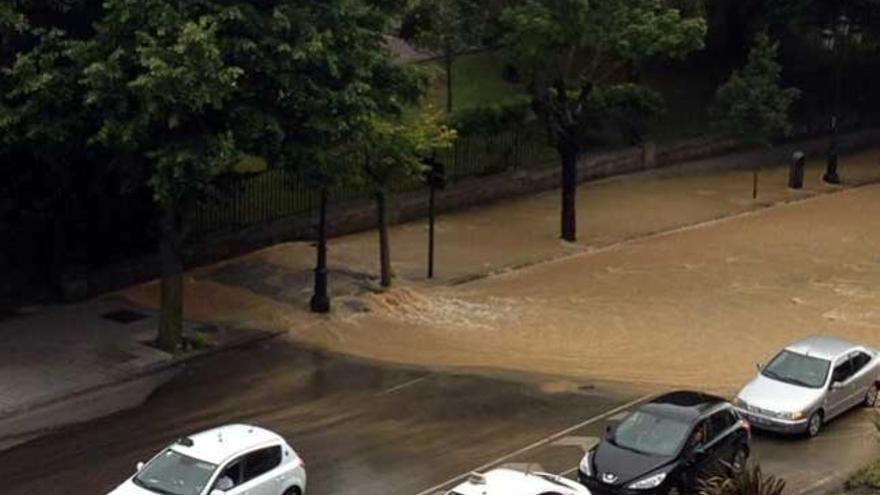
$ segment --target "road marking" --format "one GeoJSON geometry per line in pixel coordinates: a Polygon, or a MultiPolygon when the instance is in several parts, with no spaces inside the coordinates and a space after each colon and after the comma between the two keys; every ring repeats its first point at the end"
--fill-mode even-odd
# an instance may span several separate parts
{"type": "Polygon", "coordinates": [[[598,437],[588,436],[567,436],[553,443],[552,446],[567,447],[578,447],[585,453],[587,452],[598,444],[600,440],[598,437]]]}
{"type": "Polygon", "coordinates": [[[482,465],[464,474],[458,476],[419,492],[417,495],[432,495],[444,487],[461,481],[467,478],[471,472],[483,472],[494,466],[505,462],[524,453],[555,441],[581,428],[605,419],[618,413],[652,398],[655,394],[649,394],[617,407],[597,416],[595,416],[544,438],[506,455],[482,465]]]}
{"type": "Polygon", "coordinates": [[[629,413],[629,411],[622,411],[608,418],[609,421],[619,422],[623,420],[629,413]]]}
{"type": "Polygon", "coordinates": [[[426,379],[431,375],[426,375],[421,377],[413,379],[398,385],[389,388],[380,393],[383,395],[390,394],[417,384],[426,379]]]}
{"type": "Polygon", "coordinates": [[[579,469],[579,466],[575,466],[575,467],[569,469],[561,473],[559,473],[559,476],[567,477],[568,476],[571,474],[572,474],[579,469]]]}
{"type": "Polygon", "coordinates": [[[537,463],[506,463],[497,467],[500,468],[509,469],[522,472],[531,473],[541,472],[545,472],[545,470],[541,464],[537,463]]]}
{"type": "Polygon", "coordinates": [[[826,484],[831,484],[829,483],[835,482],[839,479],[843,478],[839,475],[829,475],[798,491],[793,495],[802,495],[813,491],[821,487],[826,484]]]}

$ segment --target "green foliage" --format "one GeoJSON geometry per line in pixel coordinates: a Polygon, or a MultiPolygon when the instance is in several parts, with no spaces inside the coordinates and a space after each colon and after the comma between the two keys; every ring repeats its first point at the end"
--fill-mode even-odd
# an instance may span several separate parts
{"type": "Polygon", "coordinates": [[[225,58],[218,33],[225,20],[236,15],[232,10],[209,12],[182,3],[163,0],[108,0],[105,4],[105,15],[98,24],[96,37],[79,47],[78,54],[84,63],[85,103],[103,114],[103,123],[92,141],[147,161],[151,167],[150,181],[157,203],[173,207],[197,201],[211,192],[214,177],[232,167],[238,160],[235,136],[230,126],[234,103],[238,94],[238,81],[245,70],[225,58]]]}
{"type": "Polygon", "coordinates": [[[450,147],[456,136],[456,132],[442,123],[439,114],[427,112],[420,115],[417,120],[406,122],[400,119],[376,117],[370,121],[370,125],[359,134],[354,145],[354,153],[362,158],[363,167],[361,176],[370,190],[378,192],[387,191],[394,181],[407,179],[421,174],[424,170],[422,159],[441,149],[450,147]]]}
{"type": "Polygon", "coordinates": [[[324,5],[289,1],[285,14],[286,30],[296,35],[279,43],[278,48],[287,59],[280,61],[280,84],[260,90],[260,94],[283,94],[282,98],[273,102],[278,111],[277,122],[283,136],[282,145],[271,161],[280,161],[300,172],[314,187],[329,189],[343,184],[358,173],[347,165],[353,160],[346,160],[347,146],[358,134],[366,131],[377,116],[401,115],[407,105],[412,105],[423,95],[426,82],[424,74],[414,68],[395,63],[384,50],[384,33],[388,32],[391,15],[381,10],[364,8],[358,0],[335,0],[324,5]]]}
{"type": "Polygon", "coordinates": [[[880,461],[877,461],[859,470],[850,477],[846,483],[846,488],[849,490],[859,490],[863,489],[872,490],[880,490],[880,461]]]}
{"type": "Polygon", "coordinates": [[[665,110],[663,97],[653,89],[630,83],[624,83],[595,89],[590,97],[590,105],[601,122],[611,122],[617,126],[621,134],[632,144],[640,144],[646,134],[649,120],[663,114],[665,110]]]}
{"type": "Polygon", "coordinates": [[[495,135],[518,128],[524,127],[533,116],[531,108],[531,100],[525,96],[521,96],[512,101],[502,102],[478,106],[454,112],[449,118],[453,128],[466,135],[495,135]]]}
{"type": "Polygon", "coordinates": [[[778,477],[764,474],[759,464],[744,468],[730,477],[722,476],[716,476],[701,484],[699,491],[701,495],[780,495],[785,491],[786,482],[778,477]]]}
{"type": "Polygon", "coordinates": [[[701,46],[706,27],[703,18],[684,19],[678,10],[666,7],[661,0],[528,0],[504,11],[503,20],[509,31],[505,40],[512,56],[531,75],[531,87],[536,106],[556,140],[578,148],[591,127],[595,126],[597,113],[603,110],[632,121],[631,111],[653,110],[656,100],[645,92],[634,90],[632,86],[621,86],[595,98],[591,95],[596,88],[604,86],[611,88],[621,83],[617,77],[620,71],[645,59],[659,56],[682,57],[701,46]],[[623,109],[612,111],[608,105],[622,103],[623,109]]]}
{"type": "Polygon", "coordinates": [[[752,141],[770,145],[774,139],[789,135],[791,131],[790,115],[790,107],[799,94],[799,90],[792,88],[783,88],[781,81],[781,66],[777,61],[778,44],[772,42],[766,34],[761,33],[756,38],[747,63],[741,70],[735,71],[727,82],[718,89],[714,114],[721,128],[752,141]]]}
{"type": "Polygon", "coordinates": [[[420,48],[426,51],[452,57],[480,43],[485,17],[485,9],[481,2],[473,0],[416,0],[415,4],[406,15],[402,34],[420,48]]]}

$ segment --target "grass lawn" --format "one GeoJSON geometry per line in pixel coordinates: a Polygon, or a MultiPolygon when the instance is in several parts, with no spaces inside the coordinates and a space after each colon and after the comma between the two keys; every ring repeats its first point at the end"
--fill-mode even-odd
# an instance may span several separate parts
{"type": "MultiPolygon", "coordinates": [[[[643,82],[663,95],[667,110],[665,114],[650,126],[652,135],[660,142],[702,135],[710,130],[708,110],[713,101],[715,92],[720,80],[716,69],[700,64],[670,63],[659,63],[643,69],[643,82]]],[[[524,85],[507,83],[501,76],[505,61],[500,53],[487,51],[465,55],[457,59],[453,66],[453,111],[511,101],[526,93],[524,85]]],[[[418,64],[430,74],[431,83],[425,101],[425,106],[443,110],[446,104],[446,90],[445,77],[441,61],[428,61],[418,64]]]]}
{"type": "MultiPolygon", "coordinates": [[[[525,94],[524,86],[507,83],[501,76],[505,62],[500,54],[488,51],[464,55],[455,60],[453,67],[453,111],[506,102],[514,99],[519,95],[525,94]]],[[[432,108],[446,110],[446,84],[442,61],[431,60],[418,64],[430,73],[431,83],[424,103],[432,108]]]]}

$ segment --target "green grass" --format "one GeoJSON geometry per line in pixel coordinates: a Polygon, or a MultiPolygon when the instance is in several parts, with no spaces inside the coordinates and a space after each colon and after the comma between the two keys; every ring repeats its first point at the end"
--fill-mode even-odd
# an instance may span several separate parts
{"type": "Polygon", "coordinates": [[[872,464],[863,468],[855,473],[847,480],[846,485],[847,490],[880,490],[880,459],[872,464]]]}
{"type": "MultiPolygon", "coordinates": [[[[453,111],[461,110],[515,100],[519,96],[526,93],[523,86],[506,82],[502,77],[504,61],[501,55],[495,52],[480,52],[461,56],[453,63],[453,111]]],[[[441,61],[429,61],[419,64],[429,73],[431,81],[424,105],[437,109],[446,110],[446,81],[441,61]]]]}
{"type": "MultiPolygon", "coordinates": [[[[643,69],[642,80],[644,84],[658,91],[664,96],[667,112],[648,126],[652,137],[660,142],[703,135],[711,131],[709,110],[714,99],[715,90],[721,81],[717,69],[704,64],[662,63],[643,69]]],[[[504,59],[500,53],[487,51],[462,56],[458,58],[453,66],[453,111],[507,102],[527,93],[523,85],[507,83],[502,77],[504,59]]],[[[429,61],[418,64],[429,73],[430,85],[423,106],[445,111],[446,99],[446,83],[441,61],[429,61]]]]}

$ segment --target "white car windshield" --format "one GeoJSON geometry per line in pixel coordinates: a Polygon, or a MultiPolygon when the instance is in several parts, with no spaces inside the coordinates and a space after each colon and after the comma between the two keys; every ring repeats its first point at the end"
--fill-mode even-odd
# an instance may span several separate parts
{"type": "Polygon", "coordinates": [[[134,483],[143,488],[165,495],[200,495],[209,481],[217,466],[213,464],[184,455],[171,449],[167,449],[143,468],[141,472],[133,479],[134,483]]]}
{"type": "Polygon", "coordinates": [[[674,456],[683,444],[689,430],[689,424],[681,420],[669,417],[654,414],[644,411],[636,411],[625,419],[616,429],[611,440],[614,445],[640,453],[658,456],[674,456]]]}
{"type": "Polygon", "coordinates": [[[826,381],[830,367],[830,361],[796,353],[786,350],[777,355],[761,372],[764,377],[795,385],[812,388],[822,388],[826,381]]]}

